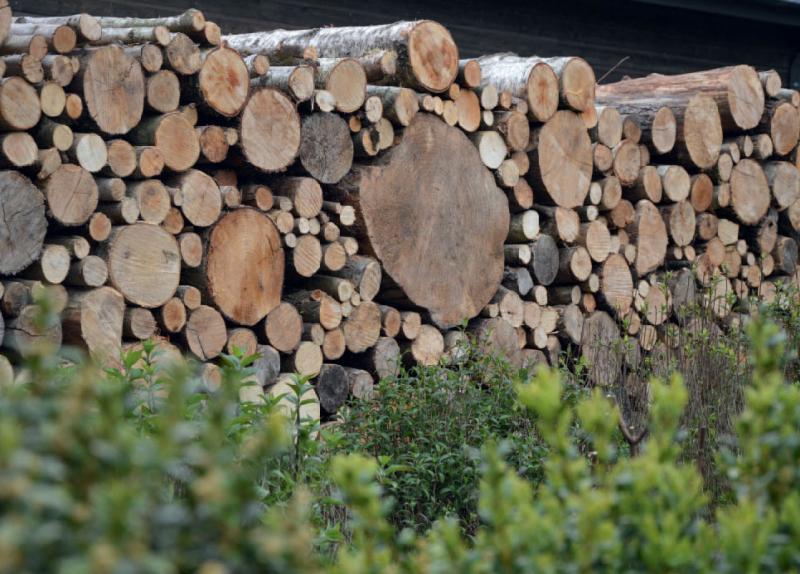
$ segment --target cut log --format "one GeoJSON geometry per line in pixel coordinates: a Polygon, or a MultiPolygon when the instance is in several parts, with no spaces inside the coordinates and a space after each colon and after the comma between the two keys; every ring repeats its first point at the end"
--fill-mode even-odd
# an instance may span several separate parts
{"type": "Polygon", "coordinates": [[[137,307],[128,307],[125,311],[123,322],[122,335],[127,338],[132,338],[140,340],[146,340],[152,337],[155,333],[157,324],[155,318],[150,310],[137,307]]]}
{"type": "Polygon", "coordinates": [[[107,148],[105,143],[101,137],[94,133],[75,133],[73,139],[73,143],[66,152],[66,156],[71,160],[90,173],[97,173],[106,165],[107,159],[107,148]]]}
{"type": "Polygon", "coordinates": [[[119,46],[106,46],[90,52],[82,57],[81,66],[77,76],[82,95],[87,107],[89,116],[101,131],[109,135],[125,134],[138,124],[142,116],[144,106],[145,90],[144,76],[139,62],[129,55],[119,46]]]}
{"type": "Polygon", "coordinates": [[[186,171],[196,163],[200,154],[199,140],[194,128],[179,111],[149,118],[138,125],[131,135],[132,141],[137,144],[147,146],[153,146],[160,151],[163,159],[164,165],[173,171],[180,172],[186,171]]]}
{"type": "Polygon", "coordinates": [[[627,193],[628,197],[632,200],[646,199],[654,203],[658,203],[662,200],[663,190],[662,180],[655,166],[647,165],[640,170],[639,175],[635,184],[627,193]]]}
{"type": "Polygon", "coordinates": [[[612,318],[606,312],[598,311],[588,317],[584,322],[581,349],[582,354],[587,363],[589,378],[595,384],[608,387],[615,384],[618,378],[622,360],[622,354],[618,346],[620,335],[618,327],[612,318]]]}
{"type": "Polygon", "coordinates": [[[19,315],[6,321],[4,338],[2,342],[3,346],[24,358],[36,354],[51,354],[56,352],[62,343],[62,330],[59,318],[52,315],[43,319],[41,310],[38,305],[27,305],[20,311],[19,315]]]}
{"type": "Polygon", "coordinates": [[[94,358],[115,363],[119,360],[125,312],[124,299],[120,293],[108,286],[88,291],[71,291],[69,302],[62,315],[63,343],[87,349],[94,358]]]}
{"type": "Polygon", "coordinates": [[[172,297],[158,310],[157,315],[158,322],[166,333],[179,333],[185,327],[187,319],[187,310],[180,298],[176,297],[172,297]]]}
{"type": "Polygon", "coordinates": [[[69,267],[69,271],[64,280],[65,284],[83,287],[99,287],[105,284],[108,276],[108,270],[105,261],[99,257],[92,255],[88,255],[87,257],[73,262],[69,267]]]}
{"type": "Polygon", "coordinates": [[[6,130],[27,130],[33,128],[41,117],[41,107],[38,93],[27,81],[19,77],[12,77],[0,79],[0,127],[6,130]]]}
{"type": "MultiPolygon", "coordinates": [[[[14,133],[0,134],[0,164],[13,168],[22,168],[32,166],[35,164],[38,158],[38,150],[35,139],[25,132],[12,132],[14,133]]],[[[54,139],[63,147],[71,137],[71,131],[65,126],[58,125],[60,129],[54,139]]]]}
{"type": "Polygon", "coordinates": [[[612,106],[600,107],[597,116],[598,120],[596,126],[589,131],[594,141],[601,143],[610,148],[617,146],[620,142],[622,138],[623,120],[618,110],[612,106]]]}
{"type": "Polygon", "coordinates": [[[59,223],[65,226],[76,226],[86,223],[98,205],[98,191],[97,186],[90,173],[78,166],[70,164],[63,164],[50,176],[44,181],[44,191],[48,206],[48,214],[59,223]]]}
{"type": "Polygon", "coordinates": [[[668,233],[674,244],[682,247],[690,244],[694,238],[696,223],[695,212],[690,202],[683,201],[678,203],[660,208],[663,219],[668,233]]]}
{"type": "Polygon", "coordinates": [[[219,218],[222,207],[222,199],[218,185],[208,174],[195,169],[191,169],[167,181],[170,185],[179,190],[181,194],[181,209],[183,214],[189,222],[198,227],[206,227],[212,225],[219,218]]]}
{"type": "Polygon", "coordinates": [[[664,262],[668,241],[668,237],[666,227],[659,211],[652,203],[646,200],[642,200],[637,203],[633,221],[625,227],[632,243],[636,245],[635,271],[637,275],[641,277],[657,269],[664,262]]]}
{"type": "Polygon", "coordinates": [[[502,278],[503,262],[503,245],[509,225],[507,201],[494,183],[491,174],[480,166],[477,152],[460,130],[450,128],[434,117],[420,114],[401,136],[400,143],[381,156],[376,165],[356,169],[339,184],[339,192],[346,197],[345,203],[355,204],[365,226],[370,249],[381,262],[385,271],[403,290],[403,299],[428,310],[437,325],[444,328],[456,325],[465,318],[475,316],[493,295],[502,278]],[[426,238],[422,241],[416,236],[421,233],[426,238]]]}
{"type": "Polygon", "coordinates": [[[755,225],[765,216],[770,204],[770,190],[767,178],[759,163],[750,159],[742,160],[734,167],[730,183],[731,199],[731,207],[740,221],[747,225],[755,225]]]}
{"type": "Polygon", "coordinates": [[[301,277],[309,278],[315,275],[320,268],[322,257],[322,250],[321,245],[318,239],[311,235],[303,235],[297,238],[296,244],[292,250],[292,254],[291,265],[294,273],[301,277]]]}
{"type": "Polygon", "coordinates": [[[788,102],[782,102],[778,100],[770,100],[763,118],[758,129],[765,132],[771,137],[774,153],[781,156],[786,156],[796,148],[800,134],[800,112],[797,107],[788,102]]]}
{"type": "Polygon", "coordinates": [[[153,308],[161,306],[173,296],[178,286],[181,260],[177,243],[171,234],[156,226],[141,223],[115,228],[108,240],[103,246],[100,253],[107,262],[110,282],[127,300],[136,305],[147,308],[153,308]]]}
{"type": "Polygon", "coordinates": [[[540,206],[537,211],[548,218],[541,225],[541,232],[556,237],[563,242],[570,244],[576,241],[579,233],[580,219],[576,210],[560,207],[540,206]]]}
{"type": "Polygon", "coordinates": [[[592,172],[592,150],[590,138],[578,115],[567,111],[559,111],[544,126],[534,132],[535,148],[530,152],[531,168],[527,176],[532,185],[545,192],[543,198],[558,206],[572,208],[582,205],[588,193],[592,172]]]}
{"type": "Polygon", "coordinates": [[[790,275],[794,273],[797,267],[798,253],[798,245],[794,238],[783,236],[778,236],[775,246],[772,252],[775,264],[775,269],[781,273],[790,275]]]}
{"type": "Polygon", "coordinates": [[[289,353],[297,349],[301,342],[303,321],[300,314],[296,308],[291,304],[286,302],[281,302],[268,313],[264,322],[264,330],[267,340],[271,346],[284,353],[289,353]]]}
{"type": "Polygon", "coordinates": [[[331,414],[335,413],[346,401],[350,392],[350,380],[347,372],[342,366],[335,364],[323,364],[321,368],[315,385],[315,389],[319,397],[321,409],[325,412],[331,414]]]}
{"type": "Polygon", "coordinates": [[[434,327],[429,325],[422,325],[418,336],[407,345],[407,351],[404,356],[409,362],[424,366],[432,366],[437,365],[444,352],[444,340],[440,331],[434,327]]]}
{"type": "Polygon", "coordinates": [[[149,110],[159,113],[166,113],[174,111],[178,108],[181,93],[179,80],[173,71],[166,70],[160,70],[147,78],[146,83],[145,104],[149,110]]]}
{"type": "Polygon", "coordinates": [[[610,311],[618,317],[624,317],[631,308],[633,301],[633,293],[634,287],[629,265],[624,257],[618,254],[611,254],[604,263],[600,275],[600,287],[598,292],[600,299],[610,311]]]}
{"type": "MultiPolygon", "coordinates": [[[[204,244],[202,262],[196,270],[185,270],[184,275],[189,283],[201,289],[205,302],[214,304],[229,320],[242,325],[253,326],[279,305],[284,273],[284,258],[279,233],[269,217],[253,209],[241,208],[224,215],[215,226],[203,234],[204,244]]],[[[272,342],[280,351],[284,349],[272,342]]]]}
{"type": "Polygon", "coordinates": [[[201,360],[206,361],[217,357],[223,350],[227,341],[227,333],[224,319],[214,308],[202,305],[191,312],[184,328],[183,337],[189,351],[201,360]]]}
{"type": "Polygon", "coordinates": [[[240,126],[240,145],[247,160],[257,168],[267,172],[281,171],[293,162],[299,151],[301,131],[299,117],[291,101],[279,91],[269,88],[263,88],[253,92],[241,115],[240,126]]]}
{"type": "Polygon", "coordinates": [[[325,28],[305,30],[282,30],[225,36],[225,41],[233,48],[245,54],[259,53],[268,56],[272,62],[290,62],[315,56],[326,58],[362,57],[376,50],[394,50],[397,54],[395,81],[404,86],[437,93],[446,91],[455,79],[458,71],[458,54],[456,46],[446,28],[433,21],[423,20],[374,26],[325,28]]]}
{"type": "Polygon", "coordinates": [[[380,288],[382,275],[380,264],[374,258],[363,256],[353,256],[348,259],[345,265],[339,270],[333,271],[332,275],[346,279],[352,282],[363,301],[372,301],[378,294],[380,288]]]}
{"type": "Polygon", "coordinates": [[[585,247],[594,262],[601,263],[608,257],[610,250],[610,243],[611,239],[606,223],[596,220],[591,222],[581,224],[577,238],[577,243],[585,247]]]}
{"type": "Polygon", "coordinates": [[[559,266],[555,281],[558,284],[581,282],[587,279],[591,273],[592,267],[592,262],[587,250],[583,246],[570,247],[559,249],[559,266]]]}
{"type": "Polygon", "coordinates": [[[329,92],[334,96],[336,110],[341,113],[352,113],[361,108],[364,103],[366,96],[367,77],[363,66],[356,60],[352,58],[320,58],[317,62],[317,71],[315,81],[316,86],[329,92]]]}
{"type": "Polygon", "coordinates": [[[632,186],[637,180],[641,164],[641,155],[637,144],[630,140],[625,139],[613,150],[614,157],[613,166],[614,175],[618,178],[621,185],[627,187],[632,186]]]}
{"type": "Polygon", "coordinates": [[[249,73],[246,64],[238,52],[223,45],[204,54],[203,61],[198,74],[195,88],[199,94],[200,104],[217,114],[227,118],[235,117],[241,112],[247,101],[250,89],[249,73]]]}
{"type": "Polygon", "coordinates": [[[771,190],[773,201],[779,210],[786,209],[796,202],[800,197],[800,173],[793,163],[786,162],[766,162],[762,166],[771,190]]]}
{"type": "Polygon", "coordinates": [[[419,102],[414,92],[406,88],[400,88],[393,86],[367,86],[367,95],[371,97],[374,96],[378,97],[382,103],[384,114],[389,120],[401,126],[406,127],[410,124],[419,109],[419,102]]]}
{"type": "Polygon", "coordinates": [[[296,215],[306,218],[312,218],[319,214],[323,204],[323,197],[322,190],[319,184],[315,179],[307,177],[285,177],[275,182],[272,187],[276,194],[281,196],[288,197],[292,202],[293,210],[296,215]]]}
{"type": "Polygon", "coordinates": [[[544,122],[550,119],[556,111],[559,101],[559,83],[558,78],[550,65],[540,59],[534,58],[526,59],[510,54],[497,54],[490,56],[485,56],[478,59],[482,73],[481,85],[485,89],[491,87],[499,90],[506,91],[526,101],[528,105],[528,114],[533,121],[544,122]]]}
{"type": "Polygon", "coordinates": [[[348,351],[355,353],[360,353],[375,345],[380,336],[381,324],[381,317],[380,308],[375,304],[369,301],[365,301],[353,310],[343,325],[343,330],[348,351]]]}
{"type": "Polygon", "coordinates": [[[303,119],[301,131],[301,142],[299,150],[299,160],[304,169],[314,178],[325,184],[334,184],[341,180],[351,168],[354,154],[353,143],[346,123],[339,115],[328,113],[315,113],[303,119]]]}
{"type": "Polygon", "coordinates": [[[555,279],[558,272],[559,262],[559,257],[558,248],[553,238],[548,235],[542,235],[532,243],[531,250],[531,261],[530,268],[537,282],[543,285],[550,285],[555,279]]]}

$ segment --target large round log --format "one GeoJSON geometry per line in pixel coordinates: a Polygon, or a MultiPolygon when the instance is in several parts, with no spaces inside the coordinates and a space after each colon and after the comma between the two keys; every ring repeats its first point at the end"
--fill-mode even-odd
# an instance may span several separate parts
{"type": "Polygon", "coordinates": [[[40,256],[47,227],[43,194],[24,176],[15,171],[0,171],[0,275],[11,275],[20,272],[40,256]]]}
{"type": "Polygon", "coordinates": [[[143,223],[115,228],[108,240],[103,246],[102,253],[107,262],[110,283],[131,303],[147,308],[154,308],[163,305],[175,294],[180,278],[181,257],[177,243],[173,236],[160,227],[143,223]]]}
{"type": "Polygon", "coordinates": [[[38,94],[30,84],[20,77],[11,77],[0,80],[0,126],[5,130],[27,130],[34,127],[41,117],[41,107],[38,94]]]}
{"type": "Polygon", "coordinates": [[[360,57],[375,51],[392,49],[397,52],[396,73],[392,80],[402,85],[436,93],[445,91],[455,79],[458,71],[458,50],[448,30],[438,23],[427,20],[420,20],[373,26],[322,28],[303,30],[280,30],[225,36],[225,41],[233,48],[245,54],[264,54],[277,63],[291,63],[315,54],[324,58],[360,57]]]}
{"type": "Polygon", "coordinates": [[[536,190],[544,192],[542,199],[561,207],[574,208],[583,204],[590,187],[593,165],[591,140],[579,115],[569,111],[559,111],[541,128],[536,131],[532,140],[536,145],[530,153],[531,165],[527,177],[536,190]]]}
{"type": "Polygon", "coordinates": [[[504,257],[503,245],[509,226],[508,204],[504,194],[496,187],[492,176],[481,164],[477,151],[462,132],[427,114],[419,114],[404,132],[398,144],[382,155],[373,166],[355,168],[340,184],[339,191],[346,195],[345,201],[356,205],[371,249],[381,261],[385,271],[402,290],[407,300],[429,311],[433,320],[439,327],[448,328],[477,315],[493,296],[502,278],[504,257]]]}
{"type": "Polygon", "coordinates": [[[48,214],[61,225],[68,226],[78,226],[87,222],[97,207],[99,196],[98,188],[92,175],[84,169],[76,165],[70,164],[63,164],[44,181],[44,190],[48,206],[48,214]]]}
{"type": "Polygon", "coordinates": [[[292,101],[280,91],[270,88],[261,88],[252,94],[241,115],[240,124],[240,146],[245,157],[251,164],[265,172],[281,171],[293,162],[299,151],[301,131],[299,116],[292,101]]]}
{"type": "Polygon", "coordinates": [[[252,208],[241,208],[226,214],[204,236],[203,260],[198,269],[184,272],[191,284],[201,288],[204,301],[217,307],[227,319],[239,324],[250,326],[254,325],[280,304],[284,272],[284,255],[279,232],[268,216],[252,208]]]}
{"type": "Polygon", "coordinates": [[[118,46],[106,46],[90,52],[83,58],[78,75],[83,96],[90,116],[101,131],[110,135],[125,134],[138,124],[142,116],[144,106],[145,88],[144,77],[140,63],[118,46]]]}

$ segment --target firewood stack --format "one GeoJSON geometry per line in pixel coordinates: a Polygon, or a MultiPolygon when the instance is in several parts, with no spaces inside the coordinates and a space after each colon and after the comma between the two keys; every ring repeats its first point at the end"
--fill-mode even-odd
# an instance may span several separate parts
{"type": "Polygon", "coordinates": [[[710,287],[719,319],[745,312],[748,295],[773,296],[779,281],[795,280],[800,207],[798,167],[799,95],[782,87],[778,75],[743,66],[673,77],[653,76],[598,87],[591,66],[579,57],[543,58],[502,54],[462,61],[448,30],[431,20],[362,27],[262,32],[225,36],[197,10],[165,18],[12,17],[8,8],[0,10],[0,50],[5,74],[0,83],[0,342],[13,363],[41,340],[83,347],[99,359],[116,360],[121,349],[155,336],[165,350],[187,352],[203,362],[202,379],[210,390],[221,384],[215,358],[235,348],[258,354],[253,385],[242,390],[247,401],[285,392],[289,372],[311,376],[316,392],[308,414],[334,415],[349,397],[369,397],[375,378],[393,375],[401,363],[429,365],[459,358],[462,326],[516,364],[556,361],[567,345],[581,348],[598,383],[609,382],[620,366],[612,347],[625,329],[645,353],[671,343],[670,326],[679,323],[702,286],[710,287]],[[44,292],[62,320],[42,325],[32,301],[44,292]]]}

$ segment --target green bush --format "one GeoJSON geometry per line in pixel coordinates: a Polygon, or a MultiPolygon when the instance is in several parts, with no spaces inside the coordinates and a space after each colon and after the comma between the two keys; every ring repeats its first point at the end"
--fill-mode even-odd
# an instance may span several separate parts
{"type": "Polygon", "coordinates": [[[380,382],[374,400],[354,404],[344,416],[342,447],[347,451],[362,453],[382,462],[381,483],[393,502],[390,518],[393,525],[424,531],[437,519],[447,516],[455,516],[467,532],[473,532],[479,524],[477,497],[480,463],[479,450],[488,439],[503,440],[507,443],[507,459],[522,477],[534,483],[542,480],[547,448],[536,431],[532,415],[517,402],[514,381],[521,377],[504,362],[492,357],[479,357],[472,346],[465,346],[463,360],[454,365],[415,368],[380,382]]]}
{"type": "Polygon", "coordinates": [[[628,456],[620,441],[618,406],[598,389],[587,395],[564,383],[557,371],[542,370],[530,378],[490,359],[472,358],[455,367],[418,370],[381,384],[379,399],[355,408],[338,435],[296,417],[308,382],[296,380],[287,418],[277,401],[241,405],[239,387],[248,384],[248,357],[223,357],[223,385],[214,392],[204,391],[185,366],[165,367],[151,344],[124,356],[122,369],[105,371],[75,358],[70,365],[46,348],[28,363],[25,383],[0,389],[0,572],[21,573],[337,572],[478,573],[507,572],[797,572],[800,566],[800,387],[783,379],[794,345],[777,325],[758,319],[748,326],[751,374],[729,446],[718,454],[718,465],[728,478],[731,497],[714,507],[697,466],[683,455],[687,434],[682,427],[690,394],[680,376],[651,381],[646,438],[637,456],[628,456]]]}

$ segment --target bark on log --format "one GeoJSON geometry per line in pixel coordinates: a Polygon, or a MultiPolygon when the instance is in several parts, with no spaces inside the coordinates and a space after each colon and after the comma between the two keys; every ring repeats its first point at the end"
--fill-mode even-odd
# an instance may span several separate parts
{"type": "Polygon", "coordinates": [[[309,47],[313,48],[321,58],[358,58],[376,50],[395,50],[398,55],[396,64],[397,74],[393,79],[401,85],[435,93],[446,91],[455,79],[458,69],[458,51],[447,29],[434,21],[423,20],[374,26],[325,28],[302,30],[282,30],[225,36],[225,41],[233,48],[245,54],[259,53],[268,56],[273,62],[289,62],[310,57],[309,47]]]}

